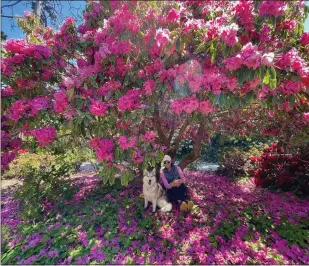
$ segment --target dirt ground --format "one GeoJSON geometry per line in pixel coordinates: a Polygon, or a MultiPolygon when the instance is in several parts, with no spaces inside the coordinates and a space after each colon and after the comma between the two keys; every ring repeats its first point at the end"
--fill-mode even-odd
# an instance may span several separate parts
{"type": "Polygon", "coordinates": [[[11,186],[13,186],[17,184],[18,184],[18,179],[13,179],[5,180],[1,179],[1,189],[5,189],[11,186]]]}

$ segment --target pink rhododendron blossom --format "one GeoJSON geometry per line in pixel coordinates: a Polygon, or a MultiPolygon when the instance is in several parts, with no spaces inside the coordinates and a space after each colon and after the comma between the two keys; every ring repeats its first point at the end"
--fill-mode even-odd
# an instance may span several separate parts
{"type": "Polygon", "coordinates": [[[130,109],[137,109],[140,105],[139,97],[140,95],[140,91],[136,89],[131,89],[133,90],[130,90],[123,96],[118,100],[118,108],[120,111],[124,111],[130,109]]]}
{"type": "Polygon", "coordinates": [[[74,82],[73,82],[72,78],[69,77],[65,77],[62,82],[63,85],[68,89],[72,88],[74,86],[74,82]]]}
{"type": "Polygon", "coordinates": [[[171,106],[172,110],[177,114],[179,114],[183,111],[189,114],[198,109],[199,108],[199,104],[198,99],[194,96],[190,96],[192,97],[188,97],[182,98],[172,101],[171,106]]]}
{"type": "Polygon", "coordinates": [[[36,97],[32,99],[29,104],[31,108],[31,111],[30,116],[34,116],[38,114],[39,112],[40,111],[48,108],[48,103],[46,99],[47,98],[41,97],[36,97]]]}
{"type": "Polygon", "coordinates": [[[287,3],[284,1],[271,1],[265,0],[264,2],[263,0],[259,6],[259,13],[261,16],[268,15],[272,15],[276,17],[284,15],[285,12],[287,8],[287,3]]]}
{"type": "Polygon", "coordinates": [[[27,110],[29,109],[29,105],[28,105],[22,100],[18,100],[13,103],[12,103],[10,108],[9,111],[8,115],[9,119],[16,121],[21,119],[22,117],[26,115],[27,110]]]}
{"type": "Polygon", "coordinates": [[[201,83],[202,85],[202,75],[198,73],[188,73],[186,76],[187,80],[189,84],[190,90],[194,93],[195,93],[199,92],[202,88],[201,83]]]}
{"type": "Polygon", "coordinates": [[[299,44],[300,43],[303,45],[308,45],[309,43],[309,32],[304,32],[299,40],[299,44]]]}
{"type": "Polygon", "coordinates": [[[253,13],[254,8],[253,1],[238,1],[235,8],[235,13],[238,17],[239,15],[239,20],[240,24],[244,26],[245,29],[249,31],[253,30],[254,26],[254,18],[252,13],[253,13]]]}
{"type": "Polygon", "coordinates": [[[43,70],[42,75],[43,79],[46,81],[48,81],[53,75],[53,71],[47,70],[43,70]]]}
{"type": "Polygon", "coordinates": [[[120,136],[118,141],[119,145],[123,150],[128,150],[126,149],[132,148],[136,145],[137,139],[137,137],[133,137],[129,139],[127,136],[120,136]]]}
{"type": "Polygon", "coordinates": [[[212,106],[211,105],[209,100],[205,100],[207,101],[201,101],[199,107],[200,112],[204,114],[206,114],[210,113],[214,111],[214,107],[212,106]]]}
{"type": "Polygon", "coordinates": [[[241,55],[243,60],[243,64],[252,69],[256,69],[260,66],[261,58],[261,53],[258,51],[256,46],[252,45],[252,43],[248,43],[243,47],[241,51],[241,55]]]}
{"type": "Polygon", "coordinates": [[[180,16],[178,11],[173,8],[173,9],[170,10],[167,16],[166,20],[169,22],[173,22],[179,19],[180,16]]]}
{"type": "Polygon", "coordinates": [[[224,60],[225,66],[229,71],[233,71],[239,68],[240,68],[243,62],[243,58],[242,60],[241,55],[237,55],[234,57],[227,58],[224,60]]]}
{"type": "Polygon", "coordinates": [[[20,39],[9,39],[3,46],[6,50],[8,52],[17,53],[21,53],[27,45],[26,40],[20,39]]]}
{"type": "Polygon", "coordinates": [[[17,154],[14,152],[2,152],[1,155],[1,168],[2,170],[6,170],[7,169],[10,162],[13,161],[17,154]]]}
{"type": "Polygon", "coordinates": [[[4,86],[1,90],[1,98],[8,97],[14,95],[14,91],[11,86],[6,86],[5,88],[4,86]]]}
{"type": "Polygon", "coordinates": [[[55,102],[53,103],[54,111],[57,113],[63,113],[66,109],[69,104],[69,103],[66,90],[59,90],[54,93],[55,102]]]}
{"type": "Polygon", "coordinates": [[[229,46],[233,47],[236,43],[238,41],[237,34],[238,29],[238,25],[234,23],[233,23],[230,25],[222,28],[220,35],[220,38],[229,46]]]}
{"type": "Polygon", "coordinates": [[[285,101],[284,103],[283,101],[283,109],[287,112],[289,112],[294,108],[290,106],[289,102],[285,101]]]}
{"type": "Polygon", "coordinates": [[[110,139],[100,139],[99,137],[91,140],[90,143],[91,147],[96,151],[97,158],[99,162],[104,161],[109,161],[113,160],[114,156],[113,151],[114,153],[114,144],[112,140],[110,139]]]}
{"type": "Polygon", "coordinates": [[[267,66],[271,66],[273,64],[274,56],[275,56],[273,52],[269,53],[263,55],[261,60],[261,64],[267,66]]]}
{"type": "Polygon", "coordinates": [[[155,89],[155,81],[153,80],[149,80],[145,82],[143,86],[145,91],[146,95],[152,95],[152,93],[155,89]]]}
{"type": "Polygon", "coordinates": [[[56,137],[57,132],[55,128],[50,126],[44,128],[32,130],[32,135],[36,138],[40,145],[40,147],[43,147],[48,145],[49,143],[53,142],[56,137]]]}
{"type": "Polygon", "coordinates": [[[282,30],[287,30],[285,31],[292,32],[294,30],[297,25],[297,22],[294,20],[288,20],[284,21],[280,23],[278,28],[281,30],[281,29],[279,28],[283,28],[282,30]]]}
{"type": "Polygon", "coordinates": [[[105,103],[101,102],[102,101],[97,101],[92,99],[91,102],[92,102],[89,108],[90,111],[93,115],[98,116],[102,116],[106,115],[108,109],[105,103]]]}
{"type": "Polygon", "coordinates": [[[142,155],[142,151],[140,150],[135,150],[133,153],[133,160],[134,164],[142,163],[144,161],[144,157],[142,155]]]}
{"type": "Polygon", "coordinates": [[[305,122],[308,123],[309,123],[309,113],[304,113],[303,116],[305,122]]]}
{"type": "Polygon", "coordinates": [[[146,142],[154,142],[155,140],[156,135],[155,133],[151,131],[147,131],[144,135],[143,137],[143,141],[146,142]]]}
{"type": "Polygon", "coordinates": [[[121,87],[121,85],[119,81],[107,81],[103,86],[98,89],[98,94],[102,95],[100,96],[105,96],[114,91],[115,91],[121,87]]]}
{"type": "Polygon", "coordinates": [[[259,38],[261,42],[266,42],[270,41],[271,37],[271,27],[267,26],[268,25],[263,25],[261,29],[259,34],[259,38]]]}
{"type": "Polygon", "coordinates": [[[276,65],[282,69],[289,68],[291,68],[292,71],[294,71],[301,76],[308,72],[308,66],[305,60],[298,55],[298,51],[294,48],[291,49],[291,50],[286,53],[282,55],[281,59],[277,62],[276,61],[276,65]]]}

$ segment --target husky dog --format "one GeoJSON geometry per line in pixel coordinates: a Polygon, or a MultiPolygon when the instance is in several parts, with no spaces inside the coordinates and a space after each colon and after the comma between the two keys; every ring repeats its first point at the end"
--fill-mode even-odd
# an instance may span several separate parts
{"type": "Polygon", "coordinates": [[[165,199],[163,190],[161,186],[156,180],[155,169],[154,169],[150,172],[146,170],[144,171],[143,184],[143,191],[145,203],[145,209],[146,209],[148,205],[148,201],[152,202],[152,207],[154,213],[157,205],[163,212],[170,212],[172,208],[172,204],[167,202],[167,200],[165,199]]]}

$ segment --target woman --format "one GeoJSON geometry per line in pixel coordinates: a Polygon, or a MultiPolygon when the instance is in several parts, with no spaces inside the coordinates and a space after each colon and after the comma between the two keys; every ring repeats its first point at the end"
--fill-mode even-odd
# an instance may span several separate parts
{"type": "Polygon", "coordinates": [[[181,211],[191,211],[193,207],[193,202],[189,200],[188,205],[184,200],[188,198],[188,189],[185,184],[185,178],[181,169],[177,166],[173,164],[172,163],[171,157],[169,155],[165,155],[163,161],[164,165],[164,169],[161,172],[161,178],[166,189],[168,200],[169,202],[182,201],[180,208],[181,211]]]}

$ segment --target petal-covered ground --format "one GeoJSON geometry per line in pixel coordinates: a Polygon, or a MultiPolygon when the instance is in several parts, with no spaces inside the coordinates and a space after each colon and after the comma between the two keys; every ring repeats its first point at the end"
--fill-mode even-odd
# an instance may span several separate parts
{"type": "Polygon", "coordinates": [[[191,196],[195,204],[192,213],[180,214],[178,205],[174,205],[171,213],[161,213],[159,210],[153,215],[150,205],[146,212],[143,208],[142,187],[141,180],[136,180],[126,188],[117,184],[113,187],[100,185],[98,178],[93,174],[76,176],[75,185],[79,188],[71,201],[60,200],[56,203],[46,205],[46,215],[41,221],[24,221],[18,218],[19,202],[13,199],[14,191],[5,190],[2,194],[2,264],[147,264],[294,264],[309,264],[309,200],[298,198],[290,193],[274,193],[267,190],[255,188],[251,181],[234,183],[225,178],[201,172],[192,172],[186,171],[191,196]]]}

